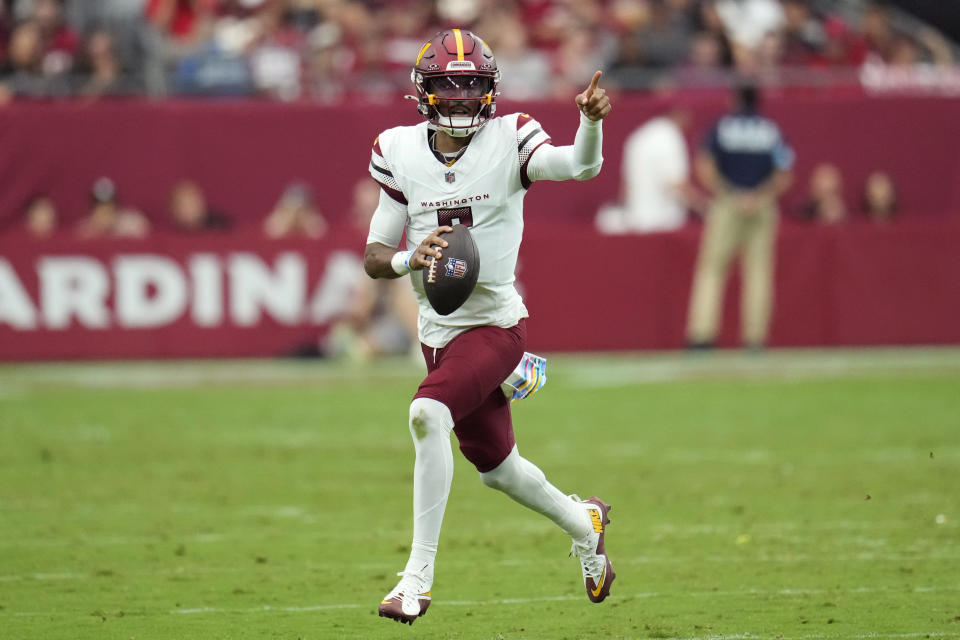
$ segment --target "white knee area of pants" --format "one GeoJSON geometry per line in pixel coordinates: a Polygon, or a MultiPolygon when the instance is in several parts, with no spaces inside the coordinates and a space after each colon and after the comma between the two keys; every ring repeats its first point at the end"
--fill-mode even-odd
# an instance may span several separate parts
{"type": "Polygon", "coordinates": [[[524,464],[525,460],[520,456],[515,445],[510,453],[495,469],[480,474],[483,483],[488,487],[505,492],[509,494],[513,488],[517,488],[522,485],[524,480],[531,480],[538,484],[545,481],[545,476],[539,468],[531,464],[524,464]]]}
{"type": "Polygon", "coordinates": [[[410,403],[409,426],[416,445],[426,440],[437,438],[448,439],[453,427],[453,420],[449,409],[441,402],[428,398],[417,397],[410,403]]]}

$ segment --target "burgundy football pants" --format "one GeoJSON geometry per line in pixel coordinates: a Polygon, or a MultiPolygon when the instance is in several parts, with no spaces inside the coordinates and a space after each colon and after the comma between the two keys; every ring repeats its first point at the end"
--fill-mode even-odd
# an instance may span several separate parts
{"type": "Polygon", "coordinates": [[[500,386],[522,359],[526,343],[526,323],[522,318],[517,325],[509,329],[487,326],[471,329],[459,335],[440,350],[421,344],[428,372],[414,397],[430,398],[444,404],[451,412],[454,422],[454,430],[463,454],[481,473],[497,468],[515,446],[509,403],[500,386]]]}

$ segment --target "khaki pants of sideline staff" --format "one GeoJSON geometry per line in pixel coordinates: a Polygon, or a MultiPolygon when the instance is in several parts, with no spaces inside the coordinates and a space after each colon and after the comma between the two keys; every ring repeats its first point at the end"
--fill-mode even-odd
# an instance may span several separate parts
{"type": "Polygon", "coordinates": [[[726,193],[717,197],[708,214],[702,236],[691,293],[687,329],[688,343],[693,346],[708,346],[714,343],[718,334],[723,294],[730,264],[736,254],[740,254],[742,271],[741,315],[741,340],[745,346],[760,348],[766,343],[772,309],[775,240],[777,223],[776,201],[771,197],[726,193]]]}

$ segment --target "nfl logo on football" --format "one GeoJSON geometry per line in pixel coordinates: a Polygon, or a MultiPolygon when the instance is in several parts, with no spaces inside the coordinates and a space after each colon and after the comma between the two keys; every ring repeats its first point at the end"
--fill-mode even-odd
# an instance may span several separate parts
{"type": "Polygon", "coordinates": [[[461,279],[464,277],[467,271],[467,264],[464,260],[456,258],[450,258],[445,267],[446,271],[445,275],[449,277],[453,277],[461,279]]]}
{"type": "Polygon", "coordinates": [[[451,183],[455,182],[455,173],[452,171],[445,173],[445,179],[447,183],[451,183]]]}

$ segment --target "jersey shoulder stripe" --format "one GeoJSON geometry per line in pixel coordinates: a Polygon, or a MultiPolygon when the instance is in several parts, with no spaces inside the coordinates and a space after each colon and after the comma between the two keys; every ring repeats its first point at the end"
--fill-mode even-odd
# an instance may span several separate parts
{"type": "Polygon", "coordinates": [[[516,134],[521,183],[524,189],[529,188],[531,184],[527,172],[527,168],[530,158],[537,149],[544,144],[548,144],[552,142],[551,138],[543,129],[540,123],[526,114],[518,114],[516,134]]]}
{"type": "Polygon", "coordinates": [[[399,183],[396,179],[393,173],[392,168],[384,154],[380,144],[381,138],[389,132],[385,132],[378,136],[374,142],[371,154],[371,159],[369,167],[370,174],[380,185],[386,194],[399,203],[406,205],[408,202],[399,183]]]}

